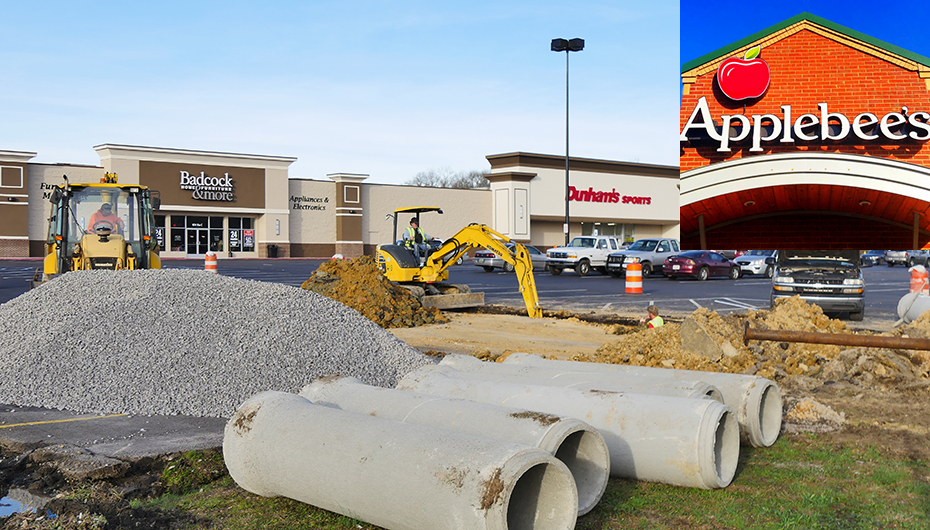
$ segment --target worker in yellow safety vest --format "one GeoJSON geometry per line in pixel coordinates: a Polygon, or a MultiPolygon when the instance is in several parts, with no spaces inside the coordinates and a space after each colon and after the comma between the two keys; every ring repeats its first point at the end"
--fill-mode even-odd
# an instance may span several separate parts
{"type": "Polygon", "coordinates": [[[424,257],[425,259],[429,239],[424,231],[419,227],[417,218],[412,218],[410,221],[410,226],[407,227],[404,233],[404,245],[413,250],[418,259],[424,257]]]}
{"type": "Polygon", "coordinates": [[[647,309],[647,316],[642,318],[640,322],[643,323],[647,323],[647,328],[653,328],[660,327],[664,325],[664,320],[659,315],[658,308],[654,305],[650,305],[647,309]]]}

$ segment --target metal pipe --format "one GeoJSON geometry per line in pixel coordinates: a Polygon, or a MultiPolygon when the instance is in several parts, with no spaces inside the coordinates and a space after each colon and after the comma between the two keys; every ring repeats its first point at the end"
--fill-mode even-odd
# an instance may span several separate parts
{"type": "Polygon", "coordinates": [[[764,340],[786,342],[798,342],[805,343],[895,349],[930,350],[930,339],[924,338],[891,337],[881,336],[869,336],[849,334],[835,334],[782,330],[764,330],[750,328],[746,321],[744,331],[744,344],[748,344],[748,340],[764,340]]]}

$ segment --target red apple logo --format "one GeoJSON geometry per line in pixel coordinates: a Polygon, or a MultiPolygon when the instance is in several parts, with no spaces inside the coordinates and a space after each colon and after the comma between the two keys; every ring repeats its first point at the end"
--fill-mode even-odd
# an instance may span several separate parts
{"type": "Polygon", "coordinates": [[[761,45],[748,49],[743,59],[732,57],[723,61],[718,68],[717,75],[718,84],[723,93],[732,100],[736,101],[757,98],[763,95],[767,89],[770,81],[770,74],[768,65],[764,60],[757,58],[761,50],[761,45]]]}

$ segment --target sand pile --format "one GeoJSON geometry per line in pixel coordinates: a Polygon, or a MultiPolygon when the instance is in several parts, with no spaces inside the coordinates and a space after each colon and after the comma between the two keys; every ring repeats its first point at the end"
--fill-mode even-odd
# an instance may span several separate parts
{"type": "Polygon", "coordinates": [[[396,328],[420,326],[426,324],[449,322],[439,309],[433,308],[425,308],[405,289],[390,282],[378,268],[373,258],[369,256],[363,256],[358,258],[345,260],[332,260],[322,264],[301,287],[337,301],[357,311],[383,328],[396,328]]]}

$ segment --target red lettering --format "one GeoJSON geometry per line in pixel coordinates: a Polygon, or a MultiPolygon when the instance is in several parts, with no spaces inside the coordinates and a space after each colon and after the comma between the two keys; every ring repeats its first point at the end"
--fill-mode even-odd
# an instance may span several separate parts
{"type": "Polygon", "coordinates": [[[651,204],[651,197],[646,197],[628,196],[622,195],[613,188],[610,192],[604,191],[595,191],[592,186],[585,190],[580,190],[573,186],[569,186],[569,200],[583,202],[613,203],[632,204],[640,204],[647,205],[651,204]]]}

